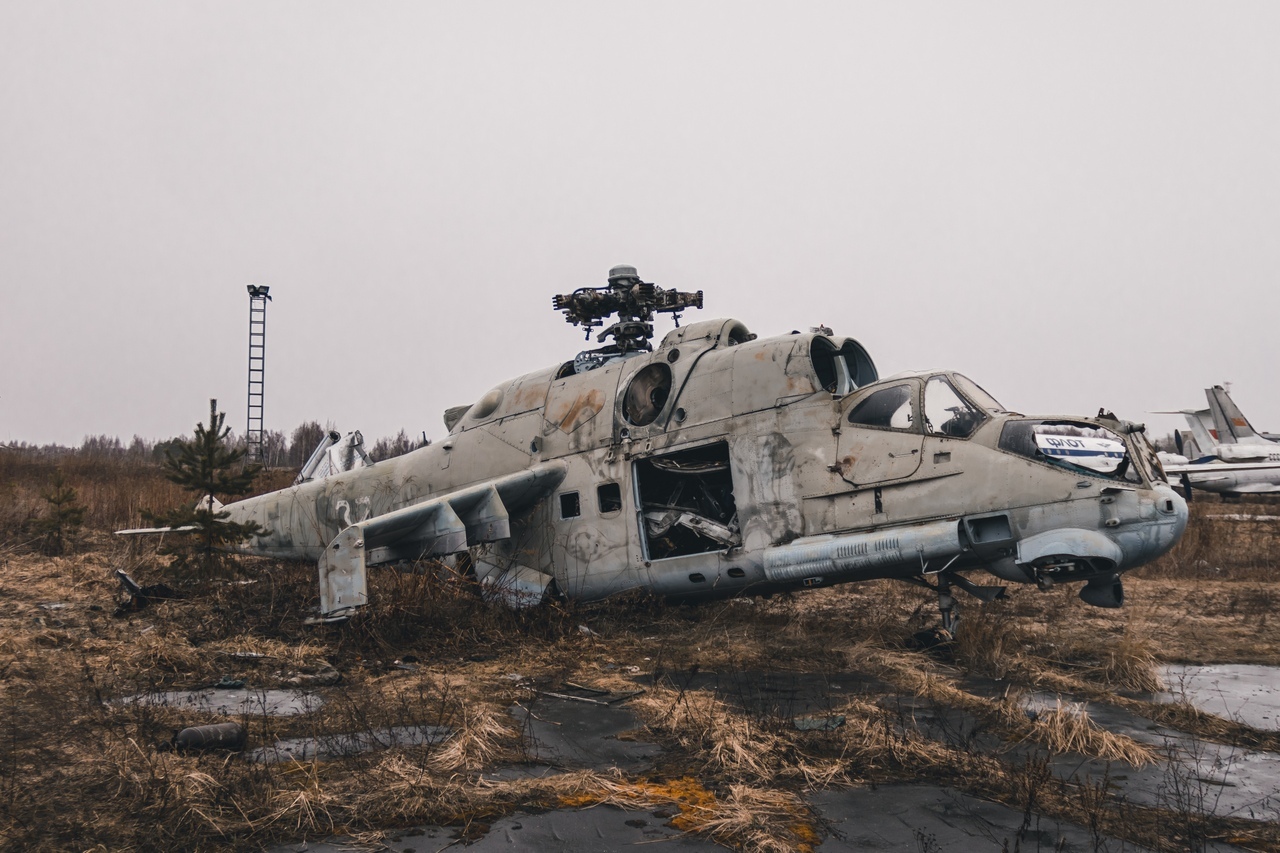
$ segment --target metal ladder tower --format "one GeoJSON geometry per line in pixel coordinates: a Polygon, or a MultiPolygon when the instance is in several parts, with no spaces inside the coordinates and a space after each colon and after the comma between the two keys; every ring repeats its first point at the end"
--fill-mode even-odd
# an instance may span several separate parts
{"type": "Polygon", "coordinates": [[[247,285],[250,300],[249,317],[249,340],[246,451],[246,462],[259,463],[263,462],[263,418],[265,359],[265,334],[267,302],[271,300],[268,286],[247,285]]]}

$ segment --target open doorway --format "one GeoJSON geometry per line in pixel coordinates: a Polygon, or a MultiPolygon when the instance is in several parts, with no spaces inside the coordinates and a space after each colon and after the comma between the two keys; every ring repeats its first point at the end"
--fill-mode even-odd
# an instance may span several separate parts
{"type": "Polygon", "coordinates": [[[636,480],[647,559],[653,560],[725,550],[741,543],[726,441],[640,460],[635,463],[636,480]]]}

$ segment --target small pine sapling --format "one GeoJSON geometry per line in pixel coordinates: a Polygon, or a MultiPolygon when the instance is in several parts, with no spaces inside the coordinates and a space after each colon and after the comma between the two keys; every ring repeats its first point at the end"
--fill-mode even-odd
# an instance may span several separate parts
{"type": "Polygon", "coordinates": [[[217,399],[210,399],[209,427],[198,422],[193,439],[175,442],[166,448],[162,471],[166,478],[199,497],[194,506],[177,509],[165,514],[145,514],[149,522],[172,528],[180,534],[177,540],[164,545],[159,552],[175,558],[172,567],[179,571],[207,578],[219,572],[225,565],[225,552],[264,531],[254,522],[234,523],[229,521],[230,513],[220,509],[219,499],[241,497],[252,490],[254,479],[261,469],[258,465],[240,465],[247,451],[227,444],[230,428],[224,426],[225,413],[217,412],[217,399]]]}
{"type": "Polygon", "coordinates": [[[67,483],[61,470],[56,470],[51,478],[49,487],[39,492],[47,505],[47,512],[34,522],[34,530],[40,542],[43,553],[49,556],[61,555],[75,544],[87,509],[77,503],[77,491],[67,483]]]}

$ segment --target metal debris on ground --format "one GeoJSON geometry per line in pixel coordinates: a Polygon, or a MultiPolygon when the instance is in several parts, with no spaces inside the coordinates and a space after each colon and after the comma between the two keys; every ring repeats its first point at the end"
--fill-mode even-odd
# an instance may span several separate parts
{"type": "Polygon", "coordinates": [[[229,722],[189,727],[175,734],[169,745],[173,750],[181,751],[227,750],[233,752],[241,752],[247,743],[247,730],[238,723],[229,722]]]}
{"type": "Polygon", "coordinates": [[[139,584],[125,571],[117,569],[115,573],[123,588],[129,597],[117,607],[114,615],[118,617],[130,612],[137,612],[154,602],[180,599],[184,597],[167,585],[162,583],[148,585],[144,586],[139,584]]]}
{"type": "Polygon", "coordinates": [[[794,728],[799,731],[834,731],[845,724],[846,718],[843,714],[824,717],[795,717],[792,721],[794,728]]]}
{"type": "Polygon", "coordinates": [[[537,694],[548,697],[604,706],[610,706],[628,700],[644,693],[643,689],[619,693],[583,685],[573,682],[565,682],[564,687],[559,691],[536,690],[537,694]]]}
{"type": "Polygon", "coordinates": [[[315,672],[298,672],[283,678],[283,684],[299,687],[306,686],[330,686],[338,683],[342,678],[341,673],[330,664],[326,662],[321,664],[315,672]]]}
{"type": "Polygon", "coordinates": [[[439,744],[451,737],[454,730],[443,726],[422,725],[418,726],[400,726],[353,733],[328,734],[311,737],[281,739],[252,751],[246,756],[250,761],[267,764],[280,762],[336,759],[394,747],[409,747],[439,744]]]}

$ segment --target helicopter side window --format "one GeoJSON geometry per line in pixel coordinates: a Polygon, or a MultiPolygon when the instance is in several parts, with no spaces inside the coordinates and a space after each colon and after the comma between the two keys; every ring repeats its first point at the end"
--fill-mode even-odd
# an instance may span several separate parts
{"type": "Polygon", "coordinates": [[[597,487],[597,496],[600,515],[605,515],[620,511],[623,505],[620,485],[615,482],[603,484],[597,487]]]}
{"type": "Polygon", "coordinates": [[[926,383],[924,403],[925,427],[928,434],[968,439],[984,420],[982,413],[965,399],[944,376],[934,376],[926,383]]]}
{"type": "Polygon", "coordinates": [[[904,384],[889,387],[876,391],[858,403],[850,412],[847,419],[850,424],[890,429],[905,430],[912,430],[911,399],[911,385],[904,384]]]}
{"type": "Polygon", "coordinates": [[[581,503],[578,491],[561,493],[559,497],[560,511],[560,519],[565,520],[579,517],[581,514],[581,503]]]}

